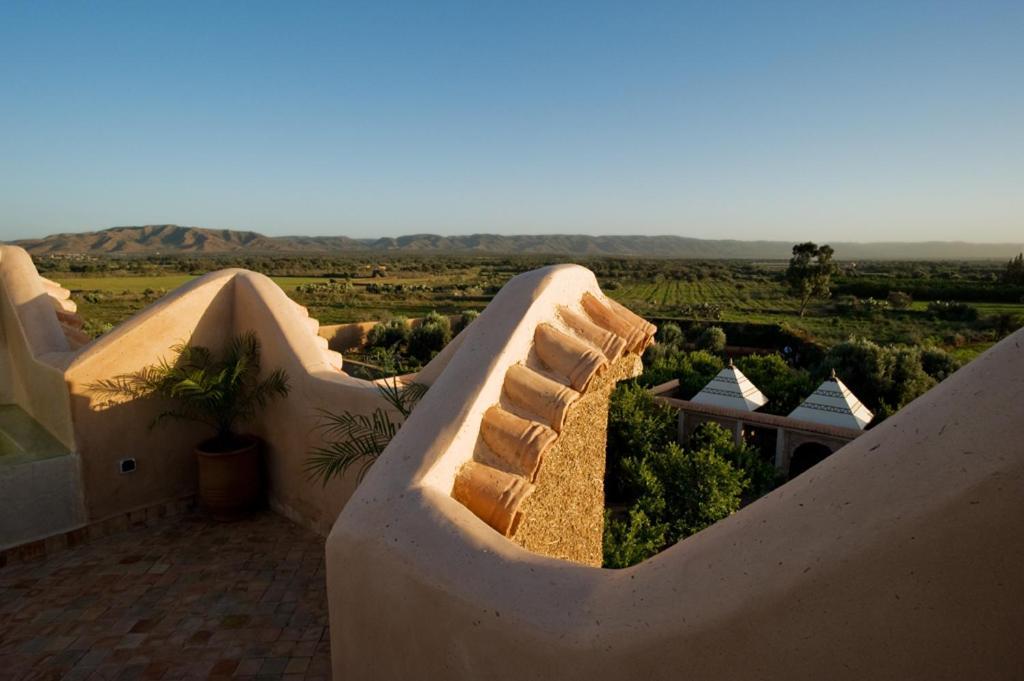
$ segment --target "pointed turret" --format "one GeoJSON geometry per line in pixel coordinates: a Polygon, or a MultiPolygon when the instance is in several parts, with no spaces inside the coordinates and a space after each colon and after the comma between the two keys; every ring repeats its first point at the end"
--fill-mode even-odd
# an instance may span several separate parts
{"type": "Polygon", "coordinates": [[[824,381],[819,388],[789,415],[790,418],[847,428],[863,429],[873,418],[873,413],[859,401],[849,389],[836,375],[833,368],[830,378],[824,381]]]}
{"type": "Polygon", "coordinates": [[[753,411],[767,403],[767,399],[733,363],[731,359],[728,366],[719,372],[692,400],[693,402],[747,411],[753,411]]]}

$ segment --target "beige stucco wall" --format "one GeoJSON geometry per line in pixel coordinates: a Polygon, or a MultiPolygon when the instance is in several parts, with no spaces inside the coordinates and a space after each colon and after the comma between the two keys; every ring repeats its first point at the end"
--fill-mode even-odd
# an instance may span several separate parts
{"type": "Polygon", "coordinates": [[[186,342],[217,347],[231,334],[230,316],[234,298],[233,272],[228,271],[198,279],[159,301],[82,350],[71,362],[66,371],[66,380],[71,394],[72,412],[82,464],[86,503],[90,520],[99,520],[115,514],[196,493],[196,466],[191,447],[212,433],[200,424],[168,420],[152,428],[152,420],[169,405],[152,400],[132,400],[109,406],[89,388],[96,381],[136,371],[162,358],[173,359],[172,346],[186,342]],[[136,458],[137,467],[134,473],[120,474],[118,461],[129,457],[136,458]]]}
{"type": "MultiPolygon", "coordinates": [[[[265,439],[270,505],[295,520],[325,534],[356,486],[353,477],[336,478],[325,487],[310,480],[303,467],[310,448],[322,442],[316,428],[318,409],[367,413],[385,404],[373,383],[348,377],[331,366],[322,344],[304,313],[267,277],[242,270],[224,270],[201,277],[167,295],[99,339],[76,351],[69,350],[31,260],[21,248],[1,247],[0,257],[0,317],[3,342],[0,346],[0,377],[6,377],[0,396],[21,406],[78,453],[86,523],[195,493],[196,476],[193,446],[211,433],[202,424],[168,421],[150,429],[150,422],[165,406],[149,399],[109,404],[89,388],[95,381],[129,373],[173,355],[172,347],[184,341],[218,347],[231,335],[252,329],[261,340],[264,369],[283,368],[289,376],[291,395],[272,404],[256,422],[243,428],[265,439]],[[119,459],[136,458],[136,472],[120,474],[119,459]]],[[[423,380],[429,384],[448,363],[444,352],[423,370],[423,380]]]]}
{"type": "MultiPolygon", "coordinates": [[[[427,398],[341,514],[327,542],[328,588],[335,678],[382,679],[710,679],[1017,679],[1024,664],[1019,632],[1024,631],[1024,535],[1019,522],[1024,510],[1024,448],[1017,433],[1024,413],[1024,331],[1017,332],[890,419],[832,455],[822,464],[726,519],[631,569],[613,571],[585,567],[528,552],[485,525],[445,492],[451,463],[474,428],[476,403],[487,388],[487,374],[518,349],[517,322],[496,322],[496,337],[468,335],[461,351],[438,381],[446,400],[427,398]]],[[[547,304],[550,283],[533,274],[507,286],[534,303],[518,305],[500,295],[485,312],[533,324],[536,311],[547,304]]],[[[568,286],[585,286],[584,280],[564,271],[568,286]]]]}
{"type": "Polygon", "coordinates": [[[45,460],[28,460],[13,464],[6,462],[0,469],[0,508],[4,516],[0,521],[0,549],[73,528],[85,521],[80,465],[71,418],[69,395],[60,366],[70,354],[67,342],[56,319],[54,308],[28,255],[20,248],[0,246],[0,404],[15,404],[44,427],[70,453],[45,460]]]}
{"type": "Polygon", "coordinates": [[[365,345],[369,331],[378,324],[377,320],[352,323],[320,326],[319,335],[328,340],[330,349],[343,353],[360,349],[365,345]]]}
{"type": "Polygon", "coordinates": [[[45,427],[70,450],[76,447],[70,416],[68,393],[60,366],[69,354],[69,348],[54,314],[54,310],[28,254],[21,248],[0,245],[0,322],[3,326],[0,365],[0,403],[17,404],[45,427]]]}
{"type": "Polygon", "coordinates": [[[284,368],[289,377],[292,390],[287,399],[275,401],[250,429],[263,438],[267,446],[266,454],[272,503],[278,511],[325,534],[356,487],[354,477],[336,479],[326,486],[311,482],[304,469],[307,452],[322,441],[317,428],[319,408],[336,412],[369,413],[385,403],[373,383],[348,377],[331,368],[301,322],[296,308],[272,281],[259,275],[248,273],[236,278],[236,294],[233,322],[236,332],[254,330],[263,344],[263,366],[284,368]]]}
{"type": "Polygon", "coordinates": [[[150,401],[135,401],[104,409],[88,386],[98,379],[134,371],[162,357],[172,357],[171,346],[184,341],[217,347],[232,335],[254,330],[262,343],[262,364],[265,370],[281,368],[288,374],[291,391],[287,398],[273,402],[254,422],[241,428],[264,438],[270,505],[295,520],[325,534],[355,486],[352,478],[337,478],[325,487],[311,482],[303,467],[309,450],[321,441],[316,426],[318,409],[367,413],[383,403],[373,383],[349,378],[331,367],[299,309],[269,278],[242,270],[227,270],[204,276],[182,287],[83,350],[68,367],[67,374],[85,476],[86,500],[91,520],[195,492],[196,478],[193,445],[211,434],[200,424],[167,421],[152,429],[148,425],[162,406],[150,401]],[[136,457],[139,465],[134,474],[119,474],[116,461],[129,455],[136,457]]]}

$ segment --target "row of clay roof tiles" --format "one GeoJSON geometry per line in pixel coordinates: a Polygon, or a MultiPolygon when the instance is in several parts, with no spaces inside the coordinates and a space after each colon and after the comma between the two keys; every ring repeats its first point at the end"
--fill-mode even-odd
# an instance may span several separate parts
{"type": "Polygon", "coordinates": [[[520,506],[533,490],[545,453],[556,443],[571,407],[611,363],[630,353],[641,354],[652,343],[656,327],[611,299],[601,299],[588,292],[580,299],[582,312],[563,306],[557,312],[570,332],[563,331],[548,322],[537,325],[534,335],[534,350],[544,369],[562,380],[556,380],[523,364],[515,364],[506,371],[502,391],[509,402],[531,418],[515,414],[496,404],[484,413],[480,431],[484,444],[516,474],[472,460],[462,466],[455,479],[452,495],[491,527],[507,536],[513,535],[520,520],[520,506]]]}

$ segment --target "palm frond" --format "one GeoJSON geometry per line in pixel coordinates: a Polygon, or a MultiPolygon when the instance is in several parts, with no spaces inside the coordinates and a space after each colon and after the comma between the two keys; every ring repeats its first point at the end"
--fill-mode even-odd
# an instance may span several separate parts
{"type": "Polygon", "coordinates": [[[91,391],[109,400],[119,396],[131,399],[162,397],[175,401],[176,407],[159,415],[154,423],[167,418],[183,418],[213,425],[222,435],[231,432],[236,423],[253,418],[258,408],[262,408],[275,398],[286,396],[289,391],[287,376],[282,370],[275,371],[260,382],[260,345],[257,335],[250,331],[231,338],[220,357],[204,346],[180,343],[171,348],[176,356],[173,363],[163,359],[134,373],[95,382],[88,387],[91,391]]]}
{"type": "Polygon", "coordinates": [[[265,406],[267,402],[276,397],[286,397],[290,390],[288,379],[286,374],[283,370],[279,369],[273,372],[255,386],[252,393],[256,402],[259,407],[265,406]]]}
{"type": "Polygon", "coordinates": [[[311,479],[319,479],[324,486],[334,477],[345,473],[354,466],[358,466],[356,480],[361,482],[366,473],[393,438],[398,428],[384,409],[378,408],[370,415],[346,413],[336,414],[320,409],[321,423],[316,427],[323,431],[325,436],[333,436],[342,438],[328,442],[325,446],[314,448],[310,453],[305,463],[305,469],[311,479]]]}
{"type": "Polygon", "coordinates": [[[249,372],[258,373],[259,369],[260,345],[258,338],[254,332],[249,331],[232,338],[228,345],[225,355],[225,363],[229,366],[239,369],[237,375],[241,376],[249,372]]]}
{"type": "MultiPolygon", "coordinates": [[[[320,421],[316,427],[328,442],[323,446],[312,449],[304,467],[311,479],[318,479],[325,485],[333,478],[355,468],[357,483],[361,482],[366,473],[394,437],[401,425],[393,421],[388,410],[379,407],[370,414],[356,414],[347,411],[337,414],[324,409],[318,410],[320,421]]],[[[415,382],[401,386],[396,378],[378,383],[378,389],[387,403],[406,420],[415,406],[427,390],[427,386],[415,382]]]]}
{"type": "Polygon", "coordinates": [[[181,343],[172,347],[172,351],[177,355],[177,360],[176,364],[179,366],[199,367],[210,366],[216,363],[212,352],[208,347],[181,343]]]}
{"type": "Polygon", "coordinates": [[[403,385],[399,384],[396,376],[390,379],[386,379],[377,385],[378,389],[383,398],[405,418],[408,418],[416,404],[426,393],[428,386],[414,382],[403,385]]]}
{"type": "Polygon", "coordinates": [[[427,393],[429,386],[421,383],[411,382],[405,385],[403,393],[403,399],[410,412],[427,393]]]}
{"type": "Polygon", "coordinates": [[[199,422],[210,426],[216,428],[218,424],[209,420],[201,414],[190,410],[167,410],[158,414],[151,423],[149,428],[152,428],[166,420],[179,420],[199,422]]]}

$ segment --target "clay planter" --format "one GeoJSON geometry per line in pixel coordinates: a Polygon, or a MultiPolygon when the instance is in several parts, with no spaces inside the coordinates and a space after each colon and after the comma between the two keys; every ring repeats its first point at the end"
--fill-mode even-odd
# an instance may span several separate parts
{"type": "Polygon", "coordinates": [[[245,435],[236,437],[231,448],[218,447],[215,438],[204,441],[195,448],[198,463],[199,495],[202,507],[218,520],[230,520],[235,519],[258,507],[263,501],[261,442],[256,436],[245,435]]]}

